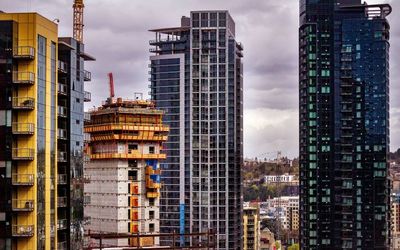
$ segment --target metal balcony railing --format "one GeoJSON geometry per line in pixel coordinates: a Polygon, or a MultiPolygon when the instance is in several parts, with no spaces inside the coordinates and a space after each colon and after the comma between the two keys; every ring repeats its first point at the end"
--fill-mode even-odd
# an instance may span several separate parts
{"type": "Polygon", "coordinates": [[[59,72],[64,73],[68,73],[67,64],[68,63],[59,60],[58,63],[58,68],[59,72]]]}
{"type": "Polygon", "coordinates": [[[24,123],[14,122],[16,123],[12,123],[12,130],[13,134],[27,134],[29,135],[34,134],[34,130],[35,128],[34,123],[24,123]]]}
{"type": "Polygon", "coordinates": [[[12,236],[15,237],[32,237],[34,234],[34,226],[32,225],[13,225],[12,228],[12,236]]]}
{"type": "Polygon", "coordinates": [[[18,186],[32,186],[34,183],[34,175],[32,174],[12,174],[12,184],[18,186]]]}
{"type": "Polygon", "coordinates": [[[35,105],[35,99],[30,97],[13,97],[12,100],[12,107],[15,109],[34,109],[35,105]]]}
{"type": "Polygon", "coordinates": [[[35,80],[35,74],[32,72],[26,72],[14,71],[13,74],[13,83],[16,84],[34,84],[35,80]]]}
{"type": "Polygon", "coordinates": [[[15,160],[33,160],[34,158],[34,149],[30,148],[13,148],[12,151],[12,159],[15,160]]]}
{"type": "Polygon", "coordinates": [[[67,205],[67,197],[57,197],[57,207],[66,207],[67,205]]]}
{"type": "Polygon", "coordinates": [[[67,229],[67,220],[65,219],[59,219],[57,225],[57,230],[62,230],[67,229]]]}
{"type": "Polygon", "coordinates": [[[58,162],[66,162],[67,160],[67,152],[63,151],[58,151],[58,162]]]}
{"type": "Polygon", "coordinates": [[[34,59],[35,55],[35,51],[34,47],[28,46],[18,46],[13,49],[13,56],[14,58],[29,59],[34,59]]]}
{"type": "Polygon", "coordinates": [[[67,184],[67,175],[65,174],[58,174],[57,182],[59,185],[63,185],[67,184]]]}
{"type": "Polygon", "coordinates": [[[66,250],[67,248],[67,242],[58,242],[57,245],[57,249],[60,250],[66,250]]]}
{"type": "Polygon", "coordinates": [[[66,85],[62,83],[58,83],[58,94],[63,95],[67,95],[68,91],[67,92],[68,88],[67,90],[67,85],[66,85]]]}
{"type": "Polygon", "coordinates": [[[90,72],[86,70],[84,70],[83,73],[84,81],[91,81],[91,72],[90,72]]]}
{"type": "Polygon", "coordinates": [[[63,106],[58,106],[58,116],[63,117],[67,117],[67,108],[63,106]]]}
{"type": "Polygon", "coordinates": [[[89,112],[85,112],[84,115],[84,121],[89,122],[91,121],[91,114],[89,112]]]}
{"type": "Polygon", "coordinates": [[[23,200],[13,199],[12,202],[12,210],[15,211],[33,211],[34,207],[34,201],[32,200],[23,200]]]}
{"type": "Polygon", "coordinates": [[[67,138],[67,130],[65,129],[58,128],[57,138],[59,139],[66,140],[67,138]]]}
{"type": "Polygon", "coordinates": [[[87,91],[84,91],[84,102],[90,102],[91,100],[91,93],[87,91]]]}

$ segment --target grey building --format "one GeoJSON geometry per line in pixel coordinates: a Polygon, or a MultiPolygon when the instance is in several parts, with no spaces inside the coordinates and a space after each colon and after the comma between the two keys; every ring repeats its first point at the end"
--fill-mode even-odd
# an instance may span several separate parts
{"type": "MultiPolygon", "coordinates": [[[[153,47],[149,50],[156,55],[150,56],[151,64],[151,97],[155,102],[157,108],[166,111],[164,122],[171,127],[168,141],[163,145],[167,158],[161,165],[162,172],[161,179],[162,184],[160,206],[160,233],[180,233],[216,231],[218,249],[242,249],[242,207],[241,170],[243,155],[243,108],[242,45],[235,40],[235,24],[228,11],[192,11],[190,17],[182,17],[180,27],[154,29],[155,39],[149,42],[153,47]]],[[[201,240],[194,238],[181,238],[179,244],[183,245],[201,240]]],[[[161,239],[161,244],[170,245],[170,239],[161,239]]]]}
{"type": "Polygon", "coordinates": [[[63,37],[58,39],[58,96],[57,100],[58,112],[58,132],[57,130],[58,164],[57,210],[59,224],[57,234],[59,243],[57,249],[82,249],[83,241],[83,227],[85,222],[83,211],[83,204],[84,200],[83,191],[84,185],[89,179],[83,175],[83,154],[84,138],[83,134],[84,114],[84,102],[91,101],[91,93],[84,90],[85,81],[91,81],[91,72],[84,70],[84,62],[96,60],[84,52],[84,44],[81,43],[70,37],[63,37]]]}

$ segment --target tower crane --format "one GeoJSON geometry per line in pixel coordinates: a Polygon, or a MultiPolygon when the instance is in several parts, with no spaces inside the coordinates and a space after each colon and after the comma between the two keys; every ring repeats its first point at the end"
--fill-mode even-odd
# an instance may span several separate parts
{"type": "Polygon", "coordinates": [[[79,42],[83,43],[83,25],[84,27],[83,20],[83,13],[84,5],[83,0],[74,0],[73,9],[74,13],[73,14],[73,38],[79,42]]]}

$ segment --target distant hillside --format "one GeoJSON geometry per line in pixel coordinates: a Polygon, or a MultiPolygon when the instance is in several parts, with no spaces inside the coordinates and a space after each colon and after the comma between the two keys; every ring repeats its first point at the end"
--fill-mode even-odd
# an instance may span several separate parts
{"type": "Polygon", "coordinates": [[[281,175],[287,173],[298,176],[299,172],[299,169],[298,160],[296,159],[292,161],[292,166],[288,163],[283,163],[261,162],[256,162],[254,161],[245,163],[243,169],[244,180],[250,180],[261,179],[263,176],[268,175],[281,175]]]}

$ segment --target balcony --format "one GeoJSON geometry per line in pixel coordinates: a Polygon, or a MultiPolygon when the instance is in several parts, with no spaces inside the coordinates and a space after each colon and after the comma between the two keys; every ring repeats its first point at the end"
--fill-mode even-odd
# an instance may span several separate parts
{"type": "Polygon", "coordinates": [[[35,55],[35,51],[34,47],[28,46],[18,46],[13,49],[13,58],[20,59],[27,59],[31,60],[34,59],[35,55]]]}
{"type": "Polygon", "coordinates": [[[58,71],[61,73],[66,73],[64,74],[68,73],[67,63],[64,62],[59,60],[58,63],[58,71]]]}
{"type": "Polygon", "coordinates": [[[58,151],[58,162],[67,162],[67,152],[63,151],[58,151]]]}
{"type": "Polygon", "coordinates": [[[84,142],[88,143],[89,141],[90,143],[91,137],[90,133],[84,133],[84,142]]]}
{"type": "Polygon", "coordinates": [[[67,175],[65,174],[58,174],[57,183],[59,185],[63,185],[67,184],[67,175]]]}
{"type": "Polygon", "coordinates": [[[12,202],[12,211],[19,212],[26,212],[33,211],[34,209],[34,201],[32,200],[23,200],[13,199],[12,202]]]}
{"type": "Polygon", "coordinates": [[[31,85],[34,84],[35,80],[35,74],[32,72],[24,72],[14,71],[13,74],[13,83],[16,84],[27,84],[31,85]]]}
{"type": "Polygon", "coordinates": [[[12,228],[12,236],[15,237],[32,237],[34,234],[34,226],[32,225],[13,225],[12,228]]]}
{"type": "Polygon", "coordinates": [[[68,92],[67,85],[66,85],[62,83],[58,83],[58,94],[63,95],[67,95],[68,92]]]}
{"type": "Polygon", "coordinates": [[[57,245],[57,249],[60,250],[66,250],[67,248],[67,242],[58,242],[57,245]]]}
{"type": "Polygon", "coordinates": [[[34,149],[30,148],[13,148],[12,151],[12,159],[15,160],[30,160],[30,161],[34,159],[34,149]]]}
{"type": "Polygon", "coordinates": [[[67,207],[67,197],[57,197],[57,207],[61,208],[66,207],[67,207]]]}
{"type": "Polygon", "coordinates": [[[67,130],[65,129],[58,128],[57,139],[66,140],[67,138],[67,130]]]}
{"type": "Polygon", "coordinates": [[[15,109],[20,109],[33,110],[35,106],[35,99],[30,97],[13,97],[12,100],[12,107],[15,109]]]}
{"type": "Polygon", "coordinates": [[[86,70],[84,70],[83,73],[84,81],[91,81],[91,72],[90,72],[86,70]]]}
{"type": "Polygon", "coordinates": [[[86,122],[90,122],[91,120],[91,114],[89,112],[85,112],[84,115],[84,121],[86,122]]]}
{"type": "Polygon", "coordinates": [[[58,106],[58,116],[61,117],[66,118],[67,116],[67,108],[63,106],[58,106]]]}
{"type": "Polygon", "coordinates": [[[84,91],[84,102],[91,102],[91,93],[87,91],[84,91]]]}
{"type": "Polygon", "coordinates": [[[33,186],[34,184],[34,175],[32,174],[12,174],[12,185],[17,186],[33,186]]]}
{"type": "Polygon", "coordinates": [[[22,123],[14,122],[16,123],[12,123],[12,133],[15,135],[30,135],[34,134],[34,130],[35,128],[34,123],[22,123]]]}
{"type": "Polygon", "coordinates": [[[57,230],[63,230],[67,229],[68,224],[66,219],[59,219],[57,223],[57,230]]]}

